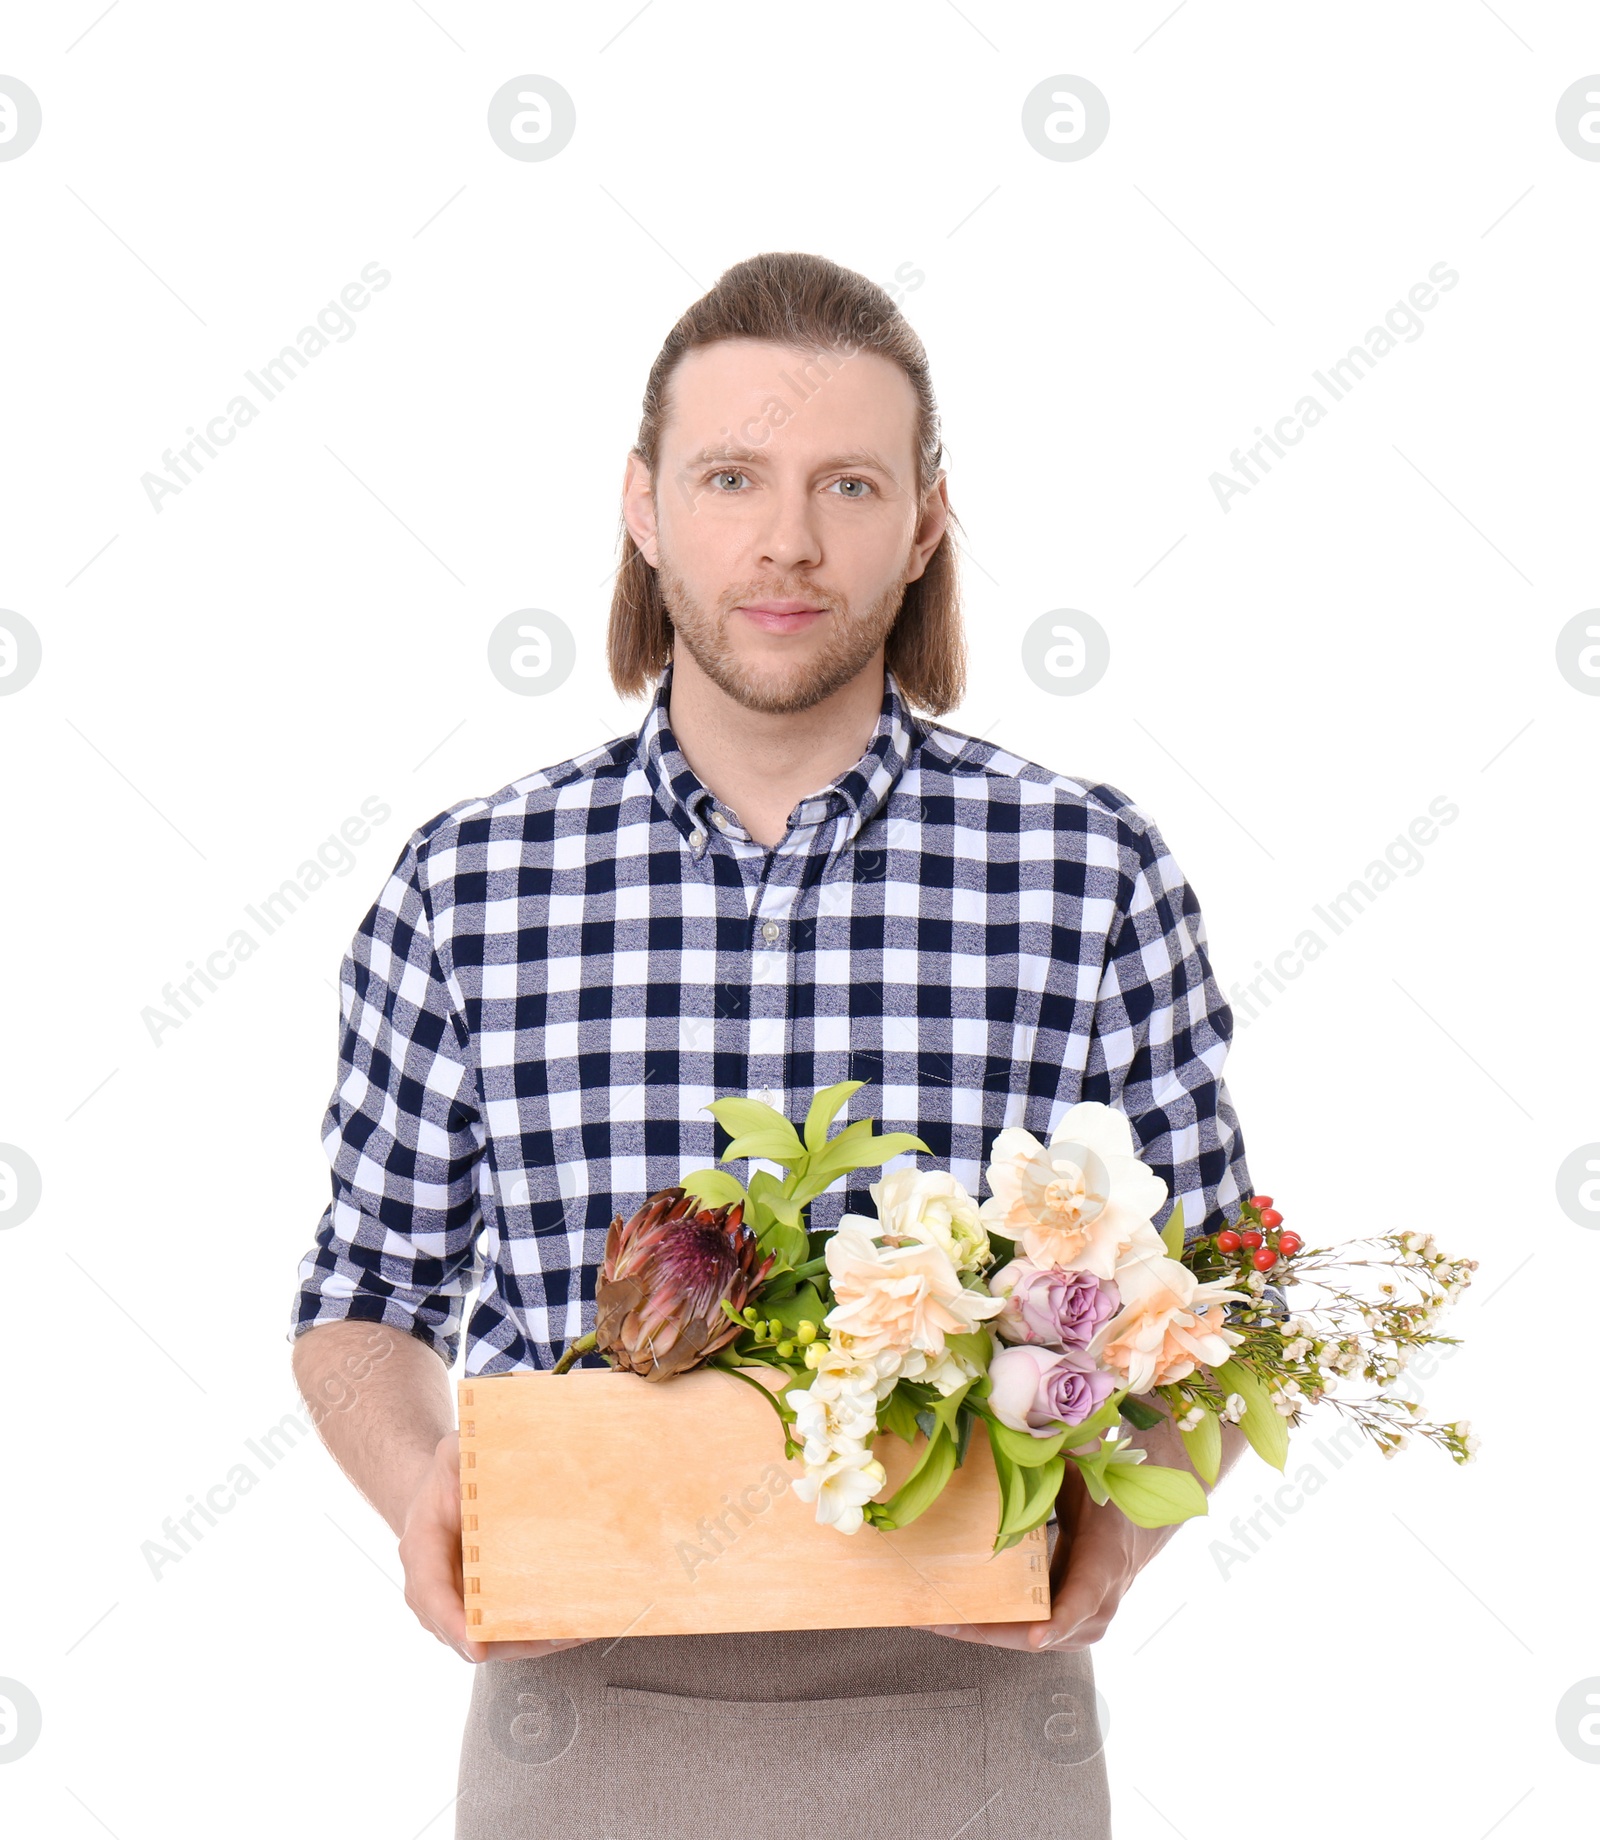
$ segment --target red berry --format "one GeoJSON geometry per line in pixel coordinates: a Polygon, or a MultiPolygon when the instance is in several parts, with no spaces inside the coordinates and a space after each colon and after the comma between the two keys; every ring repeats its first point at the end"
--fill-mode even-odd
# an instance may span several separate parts
{"type": "Polygon", "coordinates": [[[1241,1244],[1245,1247],[1254,1250],[1262,1247],[1264,1242],[1262,1233],[1253,1229],[1243,1233],[1240,1237],[1241,1244]]]}
{"type": "Polygon", "coordinates": [[[1283,1217],[1281,1213],[1269,1206],[1261,1213],[1261,1224],[1265,1227],[1271,1228],[1281,1224],[1283,1217]]]}
{"type": "Polygon", "coordinates": [[[1216,1237],[1216,1244],[1219,1251],[1226,1253],[1236,1252],[1242,1244],[1241,1236],[1231,1228],[1220,1231],[1216,1237]]]}
{"type": "Polygon", "coordinates": [[[1278,1240],[1278,1249],[1285,1256],[1291,1256],[1300,1250],[1303,1243],[1301,1237],[1293,1232],[1289,1231],[1281,1234],[1278,1240]]]}
{"type": "Polygon", "coordinates": [[[1269,1247],[1261,1246],[1254,1251],[1252,1261],[1256,1269],[1262,1271],[1269,1270],[1277,1261],[1278,1254],[1269,1247]]]}
{"type": "Polygon", "coordinates": [[[1250,1197],[1251,1205],[1263,1209],[1273,1207],[1273,1198],[1269,1195],[1258,1195],[1250,1197]]]}

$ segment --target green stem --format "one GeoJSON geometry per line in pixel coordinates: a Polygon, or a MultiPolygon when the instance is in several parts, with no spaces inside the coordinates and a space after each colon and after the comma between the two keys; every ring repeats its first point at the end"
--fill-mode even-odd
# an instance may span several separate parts
{"type": "Polygon", "coordinates": [[[568,1371],[582,1354],[593,1351],[597,1345],[597,1337],[595,1331],[590,1331],[568,1346],[551,1371],[558,1374],[568,1371]]]}
{"type": "Polygon", "coordinates": [[[777,1413],[784,1431],[786,1457],[793,1455],[796,1448],[789,1432],[790,1417],[786,1412],[778,1396],[762,1383],[740,1372],[736,1366],[726,1365],[718,1359],[708,1364],[730,1374],[762,1395],[777,1413]]]}

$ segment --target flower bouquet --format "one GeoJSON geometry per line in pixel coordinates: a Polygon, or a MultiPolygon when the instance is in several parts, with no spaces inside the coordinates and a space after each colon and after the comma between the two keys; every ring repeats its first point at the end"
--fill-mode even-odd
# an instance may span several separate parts
{"type": "Polygon", "coordinates": [[[1417,1347],[1456,1341],[1431,1325],[1465,1286],[1476,1261],[1448,1259],[1427,1234],[1394,1233],[1365,1241],[1365,1258],[1306,1248],[1265,1194],[1247,1198],[1234,1224],[1185,1245],[1182,1200],[1158,1231],[1167,1185],[1136,1157],[1128,1118],[1099,1102],[1073,1105],[1046,1144],[1014,1127],[995,1138],[981,1206],[948,1172],[902,1167],[870,1185],[877,1218],[847,1212],[832,1233],[807,1230],[806,1206],[847,1174],[927,1146],[909,1133],[873,1134],[870,1120],[829,1129],[860,1081],[817,1092],[801,1130],[763,1102],[726,1096],[707,1107],[731,1137],[723,1162],[767,1161],[743,1183],[725,1168],[699,1169],[610,1227],[597,1288],[597,1327],[566,1350],[556,1371],[596,1348],[615,1366],[656,1381],[709,1365],[754,1385],[779,1416],[785,1457],[803,1462],[792,1491],[838,1532],[903,1528],[929,1508],[964,1461],[975,1426],[982,1424],[1001,1489],[994,1552],[1013,1546],[1049,1518],[1071,1461],[1093,1499],[1150,1528],[1207,1512],[1205,1488],[1220,1474],[1223,1423],[1234,1423],[1261,1458],[1283,1469],[1289,1430],[1309,1407],[1328,1399],[1390,1456],[1415,1432],[1467,1462],[1477,1445],[1466,1422],[1418,1424],[1419,1405],[1387,1391],[1417,1347]],[[1131,1437],[1169,1417],[1197,1473],[1150,1463],[1131,1437]],[[886,1434],[922,1448],[891,1495],[874,1443],[886,1434]],[[1275,1289],[1285,1279],[1322,1299],[1291,1315],[1275,1289]],[[1351,1287],[1381,1269],[1371,1297],[1351,1287]],[[750,1369],[775,1370],[776,1387],[752,1376],[750,1369]]]}

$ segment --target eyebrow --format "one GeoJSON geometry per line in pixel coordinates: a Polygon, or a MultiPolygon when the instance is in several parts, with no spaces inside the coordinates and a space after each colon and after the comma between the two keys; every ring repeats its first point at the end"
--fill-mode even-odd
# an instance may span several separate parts
{"type": "MultiPolygon", "coordinates": [[[[723,461],[753,462],[764,458],[762,450],[730,444],[703,448],[699,453],[689,456],[685,463],[689,467],[723,461]]],[[[876,454],[868,450],[859,450],[833,456],[820,463],[823,468],[854,466],[869,466],[889,476],[894,477],[893,469],[876,454]]]]}

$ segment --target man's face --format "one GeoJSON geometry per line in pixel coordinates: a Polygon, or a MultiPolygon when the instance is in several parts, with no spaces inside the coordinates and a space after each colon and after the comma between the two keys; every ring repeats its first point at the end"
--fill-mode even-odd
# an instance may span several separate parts
{"type": "Polygon", "coordinates": [[[629,527],[657,576],[676,639],[717,687],[746,708],[782,714],[811,708],[855,677],[879,654],[909,582],[918,578],[944,530],[946,504],[942,478],[924,506],[917,493],[914,390],[896,364],[870,351],[820,354],[741,339],[698,348],[681,360],[672,379],[655,493],[642,463],[630,456],[625,504],[629,527]]]}

